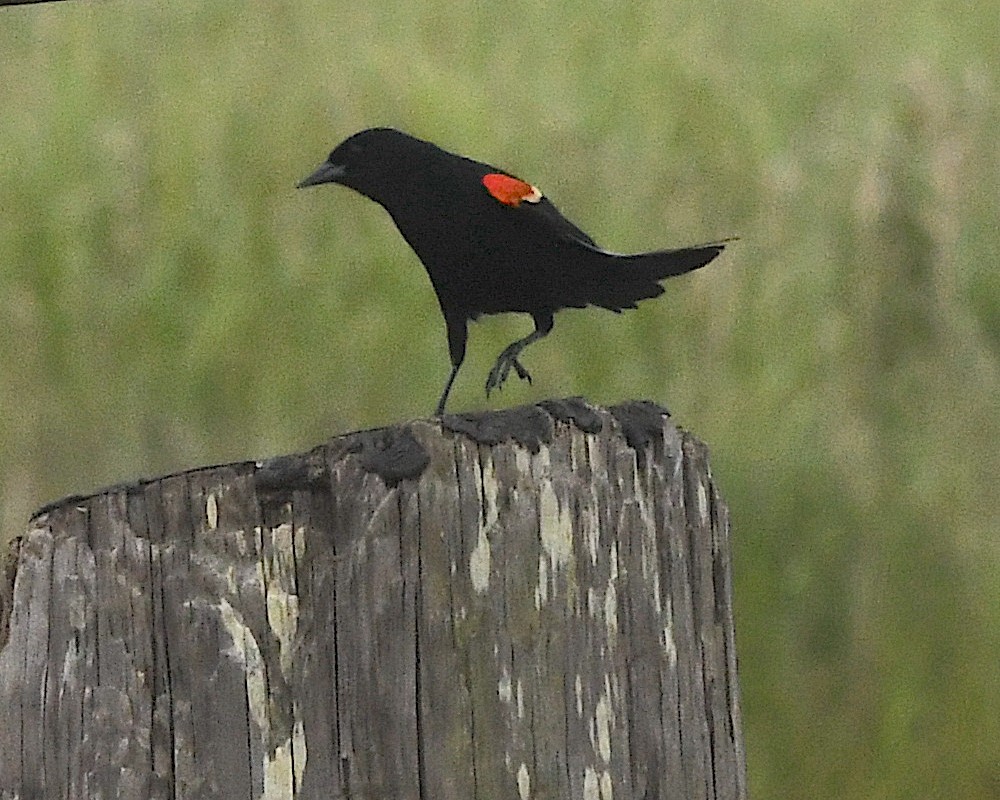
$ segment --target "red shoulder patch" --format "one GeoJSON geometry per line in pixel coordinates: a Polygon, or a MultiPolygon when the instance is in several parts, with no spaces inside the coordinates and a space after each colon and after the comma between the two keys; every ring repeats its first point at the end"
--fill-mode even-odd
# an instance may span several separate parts
{"type": "Polygon", "coordinates": [[[513,207],[519,206],[521,202],[538,203],[542,198],[542,193],[534,186],[522,180],[501,173],[490,173],[483,177],[482,182],[491,196],[503,204],[513,207]]]}

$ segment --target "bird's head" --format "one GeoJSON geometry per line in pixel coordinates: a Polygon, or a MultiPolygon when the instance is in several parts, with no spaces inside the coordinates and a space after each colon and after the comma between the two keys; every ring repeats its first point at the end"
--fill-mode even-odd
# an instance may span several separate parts
{"type": "Polygon", "coordinates": [[[349,137],[332,150],[326,161],[311,174],[297,184],[298,189],[328,183],[344,185],[378,202],[383,202],[384,190],[404,179],[415,163],[414,155],[423,148],[434,146],[392,128],[371,128],[359,132],[349,137]]]}

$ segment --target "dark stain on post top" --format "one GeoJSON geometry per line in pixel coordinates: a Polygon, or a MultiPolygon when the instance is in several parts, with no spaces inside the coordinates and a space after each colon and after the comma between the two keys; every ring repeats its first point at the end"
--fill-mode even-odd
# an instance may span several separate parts
{"type": "MultiPolygon", "coordinates": [[[[600,410],[578,397],[543,401],[538,404],[496,411],[445,415],[440,418],[441,429],[466,437],[479,444],[491,446],[510,440],[534,453],[553,440],[555,421],[571,424],[587,434],[598,434],[603,428],[604,422],[600,410]]],[[[408,425],[355,433],[346,451],[357,455],[362,469],[380,476],[390,488],[398,485],[402,480],[419,478],[431,459],[428,452],[413,435],[408,425]]],[[[608,409],[619,425],[628,445],[641,454],[652,443],[660,440],[664,417],[669,417],[669,410],[649,401],[631,401],[608,409]]]]}
{"type": "Polygon", "coordinates": [[[354,435],[353,442],[347,447],[348,452],[357,454],[360,465],[368,472],[379,475],[391,489],[396,486],[403,480],[419,478],[430,461],[429,453],[415,437],[408,425],[361,432],[354,435]]]}
{"type": "Polygon", "coordinates": [[[650,401],[631,401],[619,405],[610,407],[609,411],[619,424],[628,445],[635,450],[641,452],[651,443],[658,440],[662,434],[663,418],[670,416],[670,411],[650,401]]]}
{"type": "MultiPolygon", "coordinates": [[[[381,477],[388,487],[396,487],[402,480],[418,480],[430,462],[429,452],[413,434],[408,424],[340,436],[308,453],[280,456],[257,462],[230,466],[247,466],[250,470],[257,490],[273,499],[296,490],[315,491],[327,486],[329,480],[328,465],[348,454],[355,455],[363,470],[381,477]]],[[[603,410],[578,397],[542,401],[538,404],[503,410],[474,413],[444,415],[439,419],[442,429],[488,446],[512,441],[534,453],[553,440],[556,422],[573,425],[587,434],[601,433],[604,423],[603,410]]],[[[649,401],[631,401],[607,409],[619,425],[628,445],[641,455],[650,444],[660,441],[663,419],[670,411],[649,401]]],[[[97,495],[112,492],[141,492],[146,485],[163,478],[137,480],[106,488],[89,495],[74,495],[44,505],[33,514],[33,518],[71,503],[83,503],[97,495]]],[[[202,472],[212,468],[202,467],[190,472],[202,472]]]]}
{"type": "Polygon", "coordinates": [[[321,448],[317,448],[309,453],[279,456],[270,458],[258,463],[254,476],[255,486],[258,491],[269,494],[279,494],[296,490],[315,490],[327,487],[329,483],[329,476],[321,448]]]}
{"type": "Polygon", "coordinates": [[[464,435],[476,442],[490,446],[506,441],[513,441],[535,453],[539,452],[541,445],[552,440],[554,429],[552,418],[542,409],[537,406],[525,406],[517,408],[488,412],[452,415],[446,415],[441,418],[442,429],[464,435]]]}
{"type": "Polygon", "coordinates": [[[585,433],[594,434],[600,433],[603,428],[603,420],[597,410],[580,397],[571,397],[563,399],[556,399],[541,401],[538,405],[560,422],[572,424],[585,433]]]}

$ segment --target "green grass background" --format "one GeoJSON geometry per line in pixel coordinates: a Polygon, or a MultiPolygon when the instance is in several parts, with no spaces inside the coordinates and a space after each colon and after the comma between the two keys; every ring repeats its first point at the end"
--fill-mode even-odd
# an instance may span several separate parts
{"type": "Polygon", "coordinates": [[[988,3],[834,0],[701,2],[243,2],[175,0],[169,3],[65,3],[0,10],[0,523],[4,537],[20,533],[31,510],[44,501],[132,477],[304,449],[333,434],[430,414],[448,367],[442,323],[426,275],[378,207],[343,189],[293,190],[340,138],[364,126],[388,123],[512,170],[537,184],[598,241],[619,250],[674,246],[736,234],[743,238],[707,270],[670,283],[667,296],[621,318],[598,310],[560,314],[554,335],[527,353],[535,386],[511,385],[487,404],[481,387],[496,351],[531,328],[526,317],[491,318],[473,327],[469,358],[452,397],[452,410],[502,406],[579,393],[601,404],[644,397],[668,404],[678,421],[706,440],[735,524],[738,633],[752,796],[759,798],[995,798],[1000,795],[1000,516],[997,497],[1000,451],[1000,16],[988,3]]]}

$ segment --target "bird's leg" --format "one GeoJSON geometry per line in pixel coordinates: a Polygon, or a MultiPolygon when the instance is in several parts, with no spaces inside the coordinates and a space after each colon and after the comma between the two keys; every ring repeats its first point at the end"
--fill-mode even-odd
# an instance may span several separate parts
{"type": "Polygon", "coordinates": [[[445,405],[449,394],[462,362],[453,365],[451,372],[438,402],[435,414],[438,416],[444,415],[445,405]]]}
{"type": "Polygon", "coordinates": [[[531,381],[530,372],[519,362],[518,357],[527,346],[547,335],[553,328],[553,316],[551,312],[539,312],[533,314],[535,325],[535,330],[527,336],[512,343],[501,352],[489,374],[485,387],[487,396],[495,389],[501,388],[508,376],[512,367],[521,380],[531,381]]]}
{"type": "Polygon", "coordinates": [[[451,389],[465,356],[467,337],[467,322],[465,318],[449,316],[445,315],[450,358],[452,363],[452,369],[446,383],[437,405],[435,414],[440,417],[444,412],[446,403],[451,389]]]}

